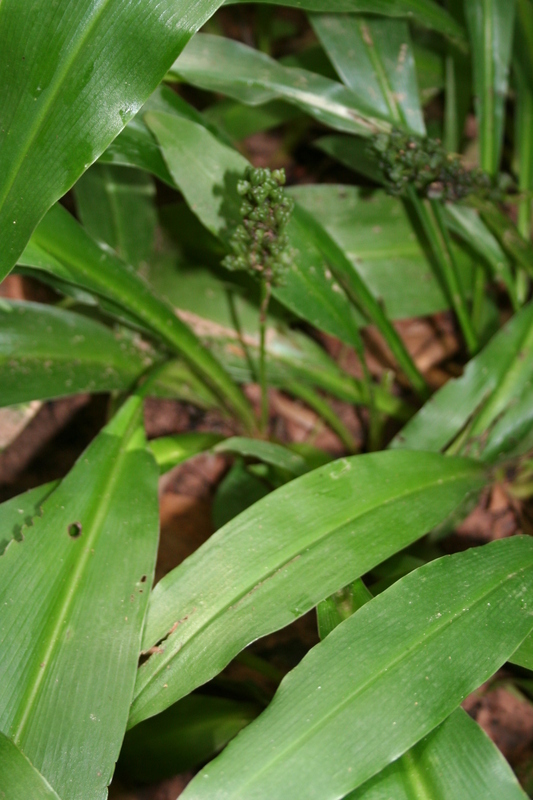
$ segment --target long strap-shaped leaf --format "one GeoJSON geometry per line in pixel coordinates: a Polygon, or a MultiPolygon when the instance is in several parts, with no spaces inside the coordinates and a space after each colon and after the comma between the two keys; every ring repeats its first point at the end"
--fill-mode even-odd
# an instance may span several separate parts
{"type": "Polygon", "coordinates": [[[467,494],[484,484],[484,472],[475,462],[430,454],[386,452],[353,457],[324,466],[275,491],[220,529],[209,541],[159,583],[152,594],[143,646],[146,650],[160,643],[156,652],[140,667],[129,726],[161,710],[217,674],[248,642],[290,623],[322,600],[427,532],[458,506],[467,494]]]}
{"type": "Polygon", "coordinates": [[[368,106],[397,127],[404,127],[421,136],[425,135],[426,131],[423,119],[410,33],[406,22],[384,18],[366,17],[359,15],[317,14],[311,16],[311,23],[324,49],[346,85],[355,93],[365,99],[368,106]]]}
{"type": "Polygon", "coordinates": [[[529,537],[514,537],[429,563],[404,578],[340,625],[285,678],[269,708],[193,780],[183,794],[184,800],[264,800],[275,797],[289,797],[293,800],[338,800],[380,771],[437,726],[459,705],[463,698],[496,671],[533,626],[531,611],[533,600],[533,543],[529,537]]]}
{"type": "Polygon", "coordinates": [[[376,133],[390,130],[390,124],[386,119],[380,118],[375,106],[369,106],[363,95],[355,93],[341,83],[304,69],[287,67],[262,52],[227,38],[206,34],[198,34],[190,43],[172,67],[171,74],[181,78],[192,84],[208,90],[221,92],[242,102],[257,105],[278,98],[295,105],[321,122],[339,130],[369,136],[376,133]]]}
{"type": "Polygon", "coordinates": [[[431,451],[445,450],[464,431],[464,439],[458,440],[456,447],[479,449],[482,456],[487,443],[487,434],[494,423],[507,411],[513,416],[515,405],[522,392],[528,388],[533,367],[533,304],[530,303],[514,316],[492,339],[479,355],[469,362],[462,377],[448,382],[407,424],[391,443],[391,447],[431,451]]]}
{"type": "Polygon", "coordinates": [[[221,4],[221,0],[159,0],[155,3],[150,0],[59,0],[35,0],[30,4],[14,0],[3,0],[0,4],[0,84],[1,90],[0,159],[0,280],[10,271],[24,248],[33,230],[48,208],[66,192],[131,119],[157,85],[191,36],[221,4]]]}
{"type": "Polygon", "coordinates": [[[46,399],[83,392],[103,392],[129,389],[133,384],[153,362],[153,355],[140,351],[132,342],[93,320],[66,310],[41,304],[21,301],[4,301],[0,307],[0,406],[9,405],[36,399],[46,399]]]}
{"type": "Polygon", "coordinates": [[[11,800],[56,800],[60,800],[57,794],[10,739],[0,732],[0,795],[11,800]]]}
{"type": "Polygon", "coordinates": [[[457,709],[448,719],[403,756],[357,790],[347,796],[345,800],[478,800],[526,800],[527,796],[521,788],[512,770],[500,752],[478,725],[461,709],[457,709]]]}
{"type": "MultiPolygon", "coordinates": [[[[157,466],[148,452],[140,424],[141,400],[133,396],[85,452],[69,474],[41,506],[41,512],[0,557],[0,729],[11,738],[65,800],[103,799],[120,749],[133,689],[145,610],[153,574],[158,537],[157,466]]],[[[14,508],[14,522],[21,517],[14,508]]]]}
{"type": "Polygon", "coordinates": [[[189,364],[228,407],[235,411],[251,427],[253,423],[250,408],[244,397],[220,364],[201,344],[189,327],[178,318],[167,304],[156,296],[148,285],[135,271],[90,237],[87,233],[63,207],[56,204],[47,214],[37,228],[21,259],[23,264],[42,271],[69,284],[80,287],[110,302],[115,311],[123,309],[129,318],[136,320],[159,338],[169,347],[183,356],[189,364]]]}

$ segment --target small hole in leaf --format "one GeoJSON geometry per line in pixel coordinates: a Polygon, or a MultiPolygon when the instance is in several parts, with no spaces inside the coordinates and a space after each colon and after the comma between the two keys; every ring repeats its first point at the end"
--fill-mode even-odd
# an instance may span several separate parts
{"type": "Polygon", "coordinates": [[[74,522],[68,526],[68,533],[71,538],[77,538],[81,535],[82,531],[82,524],[79,522],[74,522]]]}
{"type": "Polygon", "coordinates": [[[145,583],[147,579],[147,575],[143,575],[140,580],[141,583],[145,583]]]}

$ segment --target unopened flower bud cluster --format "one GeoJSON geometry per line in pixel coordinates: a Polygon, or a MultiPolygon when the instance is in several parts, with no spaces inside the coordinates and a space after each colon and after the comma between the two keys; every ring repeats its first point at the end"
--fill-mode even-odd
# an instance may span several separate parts
{"type": "Polygon", "coordinates": [[[467,170],[458,155],[448,153],[438,140],[429,138],[421,138],[409,135],[401,131],[395,130],[389,135],[379,135],[374,139],[372,147],[379,160],[379,164],[389,185],[392,194],[402,195],[410,184],[414,186],[419,194],[434,199],[458,201],[472,194],[488,199],[498,199],[501,193],[489,175],[481,169],[467,170]]]}
{"type": "Polygon", "coordinates": [[[285,170],[273,170],[249,167],[246,172],[244,180],[239,181],[237,189],[243,200],[240,210],[242,222],[235,231],[230,242],[233,254],[226,257],[223,261],[224,266],[232,270],[244,270],[250,273],[258,274],[271,284],[279,284],[287,267],[287,253],[288,239],[285,230],[293,209],[293,201],[285,195],[283,187],[285,183],[285,170]]]}

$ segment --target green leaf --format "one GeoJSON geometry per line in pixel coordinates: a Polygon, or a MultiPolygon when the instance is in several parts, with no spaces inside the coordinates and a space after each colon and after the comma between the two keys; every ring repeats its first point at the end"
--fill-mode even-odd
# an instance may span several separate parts
{"type": "Polygon", "coordinates": [[[503,140],[505,109],[516,5],[516,0],[469,0],[463,5],[469,32],[472,52],[474,80],[474,90],[479,131],[480,166],[493,176],[499,169],[503,140]]]}
{"type": "Polygon", "coordinates": [[[343,459],[318,469],[283,486],[229,523],[157,585],[152,595],[143,647],[147,649],[159,643],[162,651],[153,655],[140,668],[130,722],[130,726],[170,705],[218,673],[240,650],[257,638],[286,625],[325,598],[420,537],[447,516],[470,493],[484,484],[484,470],[474,462],[431,454],[386,452],[343,459]]]}
{"type": "Polygon", "coordinates": [[[377,117],[372,107],[367,107],[358,95],[338,82],[301,68],[287,67],[259,51],[228,38],[207,34],[199,34],[194,37],[170,71],[170,75],[207,90],[218,92],[250,105],[259,105],[277,99],[282,99],[296,106],[322,123],[343,131],[368,136],[381,131],[390,131],[390,123],[377,117]]]}
{"type": "Polygon", "coordinates": [[[246,798],[250,800],[285,796],[297,800],[335,800],[361,785],[442,723],[464,698],[500,667],[532,627],[533,582],[533,543],[529,537],[514,537],[431,562],[407,576],[361,608],[308,653],[299,665],[283,680],[270,707],[192,781],[182,795],[185,800],[246,798]]]}
{"type": "MultiPolygon", "coordinates": [[[[461,151],[463,142],[466,119],[471,107],[472,97],[472,68],[470,56],[449,42],[446,47],[445,60],[445,97],[443,143],[448,152],[457,153],[461,151]]],[[[464,25],[465,21],[465,0],[447,0],[447,10],[459,24],[464,25]]]]}
{"type": "Polygon", "coordinates": [[[56,800],[60,800],[57,794],[10,739],[0,732],[0,791],[3,797],[13,800],[56,800]]]}
{"type": "Polygon", "coordinates": [[[117,766],[117,773],[139,783],[152,783],[198,767],[216,754],[244,727],[258,715],[260,708],[256,705],[214,696],[192,694],[175,704],[159,715],[144,722],[127,732],[117,766]]]}
{"type": "MultiPolygon", "coordinates": [[[[306,11],[336,13],[364,13],[395,17],[406,17],[446,35],[464,42],[465,38],[465,32],[449,14],[432,0],[335,0],[333,7],[331,0],[254,0],[254,2],[296,7],[306,11]]],[[[230,0],[234,2],[244,2],[249,0],[230,0]]]]}
{"type": "Polygon", "coordinates": [[[0,234],[2,241],[0,260],[0,280],[11,270],[43,215],[75,182],[124,127],[154,90],[186,43],[220,5],[220,0],[203,0],[191,8],[189,0],[160,0],[156,6],[146,0],[133,0],[125,5],[121,0],[79,0],[74,4],[69,0],[33,0],[31,7],[16,0],[4,0],[0,5],[0,49],[3,54],[0,77],[3,94],[0,145],[2,160],[0,171],[0,234]]]}
{"type": "Polygon", "coordinates": [[[183,356],[190,366],[217,395],[225,405],[233,409],[249,426],[253,425],[250,408],[244,397],[219,363],[200,343],[190,328],[181,321],[164,301],[156,297],[144,280],[130,267],[119,260],[116,256],[93,240],[65,209],[56,204],[48,213],[33,234],[30,244],[21,258],[21,263],[60,280],[69,285],[80,287],[111,303],[114,309],[124,309],[129,319],[135,319],[173,350],[183,356]]]}
{"type": "Polygon", "coordinates": [[[25,527],[31,526],[34,517],[42,514],[41,505],[58,485],[57,480],[30,490],[5,502],[0,505],[0,527],[3,537],[0,541],[0,555],[2,555],[10,541],[14,539],[21,542],[25,527]]]}
{"type": "MultiPolygon", "coordinates": [[[[0,671],[3,689],[0,704],[0,729],[11,738],[64,799],[105,798],[123,737],[136,673],[144,615],[154,569],[158,538],[157,467],[147,450],[140,422],[141,400],[133,396],[88,448],[56,490],[41,503],[41,512],[24,531],[20,541],[13,540],[0,558],[0,671]]],[[[19,522],[21,516],[14,510],[12,522],[19,522]]]]}
{"type": "Polygon", "coordinates": [[[509,261],[498,242],[488,229],[474,209],[462,205],[446,204],[445,209],[445,219],[448,229],[459,237],[479,255],[488,266],[494,280],[501,280],[505,286],[516,310],[517,302],[514,278],[509,261]]]}
{"type": "Polygon", "coordinates": [[[230,437],[213,448],[215,453],[239,455],[244,458],[257,460],[275,467],[293,477],[301,475],[308,471],[308,467],[304,458],[292,452],[288,448],[275,443],[241,437],[230,437]]]}
{"type": "Polygon", "coordinates": [[[158,465],[161,475],[166,472],[198,454],[208,450],[225,438],[215,433],[202,433],[192,432],[159,438],[150,441],[149,446],[158,465]]]}
{"type": "Polygon", "coordinates": [[[411,39],[407,23],[400,20],[357,15],[319,14],[310,17],[314,30],[342,80],[367,107],[374,110],[377,115],[387,119],[396,127],[404,128],[421,136],[426,132],[421,108],[411,39]]]}
{"type": "MultiPolygon", "coordinates": [[[[405,207],[399,198],[392,197],[382,190],[371,191],[353,186],[323,184],[291,188],[291,195],[308,211],[319,220],[357,269],[363,279],[390,319],[400,319],[431,314],[448,308],[448,303],[414,231],[405,207]]],[[[342,152],[351,153],[351,144],[357,145],[356,138],[331,136],[319,140],[320,147],[333,155],[342,162],[342,152]]],[[[469,265],[462,260],[461,267],[469,273],[469,265]]]]}
{"type": "MultiPolygon", "coordinates": [[[[483,459],[491,428],[506,413],[506,427],[511,423],[511,437],[514,424],[523,424],[523,418],[519,414],[515,419],[515,406],[522,393],[525,398],[530,391],[531,374],[533,367],[533,304],[529,304],[514,316],[492,339],[479,355],[469,362],[462,377],[451,380],[440,389],[407,424],[391,443],[391,448],[405,448],[411,450],[442,451],[448,448],[476,454],[483,459]]],[[[486,455],[491,461],[503,448],[504,454],[508,447],[494,440],[486,455]]],[[[502,428],[497,426],[496,433],[501,432],[502,428]]],[[[524,410],[527,419],[527,402],[524,410]]],[[[518,445],[524,432],[518,438],[518,445]]]]}
{"type": "Polygon", "coordinates": [[[446,720],[408,752],[354,792],[349,794],[344,800],[435,800],[439,798],[449,798],[455,800],[509,800],[526,800],[526,796],[509,766],[497,748],[474,720],[461,709],[457,709],[446,720]]]}
{"type": "Polygon", "coordinates": [[[84,392],[105,392],[129,389],[154,362],[153,354],[136,346],[129,336],[124,335],[86,317],[60,308],[31,302],[3,300],[0,306],[0,405],[4,406],[36,399],[44,400],[84,392]]]}
{"type": "Polygon", "coordinates": [[[427,386],[398,333],[358,272],[356,266],[350,261],[345,253],[318,220],[301,206],[296,205],[293,214],[294,219],[304,228],[312,241],[327,261],[335,278],[356,308],[364,315],[368,322],[374,323],[383,336],[400,367],[417,392],[422,396],[426,396],[428,391],[427,386]]]}
{"type": "Polygon", "coordinates": [[[138,170],[95,163],[76,183],[74,190],[78,212],[83,225],[94,238],[108,244],[127,263],[138,268],[150,255],[153,246],[157,217],[154,203],[155,193],[155,185],[150,176],[138,170]]]}
{"type": "Polygon", "coordinates": [[[249,162],[234,149],[220,142],[202,125],[182,117],[159,112],[151,112],[145,115],[146,123],[160,144],[164,158],[175,184],[182,192],[189,206],[209,231],[225,241],[229,241],[232,231],[240,221],[240,208],[242,201],[237,191],[237,183],[242,177],[249,162]]]}

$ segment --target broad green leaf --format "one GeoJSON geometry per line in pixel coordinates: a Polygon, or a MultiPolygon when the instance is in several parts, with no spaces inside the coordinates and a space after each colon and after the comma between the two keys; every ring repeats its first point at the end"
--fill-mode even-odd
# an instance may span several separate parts
{"type": "MultiPolygon", "coordinates": [[[[529,304],[514,316],[492,339],[480,354],[469,362],[462,377],[451,380],[440,389],[407,424],[391,443],[391,448],[406,448],[410,450],[443,451],[448,448],[474,453],[484,459],[484,452],[491,429],[503,415],[508,413],[505,424],[511,426],[511,436],[513,424],[523,422],[523,417],[514,418],[516,404],[522,394],[526,399],[531,390],[530,386],[533,363],[533,304],[529,304]]],[[[499,447],[494,443],[489,451],[492,460],[502,446],[505,454],[506,448],[500,440],[499,447]]],[[[526,403],[525,420],[530,419],[526,403]]],[[[522,430],[517,444],[526,431],[522,430]]],[[[501,426],[495,430],[501,432],[501,426]]]]}
{"type": "Polygon", "coordinates": [[[170,75],[207,90],[218,92],[250,105],[259,105],[277,99],[282,99],[296,106],[322,123],[343,131],[368,136],[378,132],[390,130],[390,124],[378,116],[372,107],[366,106],[359,96],[338,82],[307,70],[285,66],[261,52],[239,42],[224,37],[207,34],[199,34],[194,37],[170,71],[170,75]]]}
{"type": "Polygon", "coordinates": [[[2,797],[12,800],[60,800],[57,794],[10,739],[0,732],[0,792],[2,797]]]}
{"type": "Polygon", "coordinates": [[[364,783],[442,723],[464,698],[498,669],[533,626],[532,602],[533,543],[529,537],[514,537],[431,562],[407,576],[369,602],[314,647],[283,681],[269,708],[193,780],[182,795],[185,800],[246,798],[252,800],[284,796],[297,800],[336,800],[364,783]]]}
{"type": "Polygon", "coordinates": [[[511,58],[516,0],[469,0],[463,5],[469,32],[472,53],[476,110],[479,132],[480,166],[493,176],[499,169],[503,139],[506,95],[507,95],[509,67],[511,58]]]}
{"type": "Polygon", "coordinates": [[[32,267],[73,286],[77,286],[112,303],[115,308],[124,309],[130,319],[136,319],[146,329],[152,332],[172,350],[179,353],[226,405],[233,409],[248,425],[252,425],[251,411],[240,390],[236,387],[220,364],[200,343],[190,328],[181,321],[164,301],[156,297],[144,280],[130,267],[121,261],[107,249],[93,240],[65,209],[56,204],[48,213],[33,234],[30,244],[21,258],[21,264],[32,267]]]}
{"type": "Polygon", "coordinates": [[[311,23],[314,30],[342,80],[367,107],[374,110],[376,114],[389,120],[395,127],[404,128],[421,136],[425,136],[425,127],[421,108],[411,39],[407,23],[400,20],[358,15],[320,14],[311,16],[311,23]]]}
{"type": "MultiPolygon", "coordinates": [[[[41,505],[42,511],[23,532],[23,538],[11,542],[0,559],[0,671],[3,690],[0,702],[0,729],[11,738],[64,799],[105,798],[124,733],[136,673],[145,610],[154,569],[158,538],[157,467],[146,446],[141,426],[141,399],[131,397],[84,453],[58,488],[41,505]]],[[[20,518],[14,508],[14,523],[20,518]]]]}
{"type": "Polygon", "coordinates": [[[0,49],[3,53],[0,75],[2,90],[2,123],[0,129],[0,234],[2,241],[0,260],[0,280],[12,269],[44,213],[67,191],[124,127],[154,90],[187,42],[220,5],[222,0],[203,0],[194,4],[187,0],[161,0],[155,5],[147,0],[132,0],[126,4],[120,0],[56,0],[34,0],[30,6],[17,0],[2,0],[0,7],[0,49]]]}
{"type": "Polygon", "coordinates": [[[154,202],[155,186],[151,177],[144,172],[137,170],[109,165],[95,164],[77,182],[74,189],[78,213],[84,226],[94,238],[107,244],[127,263],[137,267],[149,257],[153,246],[157,219],[154,202]]]}
{"type": "Polygon", "coordinates": [[[459,505],[467,494],[478,489],[485,481],[483,469],[472,461],[422,453],[386,452],[343,459],[315,470],[276,490],[217,532],[211,539],[159,583],[152,594],[143,647],[147,649],[159,643],[162,652],[155,653],[140,667],[129,726],[163,709],[215,675],[246,645],[257,638],[286,625],[324,599],[427,532],[459,505]]]}
{"type": "Polygon", "coordinates": [[[26,301],[3,301],[0,305],[0,406],[9,405],[35,399],[47,399],[84,392],[104,392],[129,389],[142,374],[153,364],[154,354],[148,350],[143,351],[127,336],[79,314],[56,307],[26,301]]]}
{"type": "Polygon", "coordinates": [[[275,467],[293,477],[304,474],[308,469],[305,459],[281,445],[275,443],[241,437],[232,437],[214,446],[214,452],[224,454],[234,454],[242,457],[257,460],[275,467]]]}
{"type": "Polygon", "coordinates": [[[241,179],[249,162],[234,149],[220,142],[202,125],[182,117],[160,112],[149,112],[145,117],[145,121],[161,146],[164,158],[175,184],[182,192],[189,206],[210,232],[227,242],[240,219],[239,211],[242,201],[237,191],[237,182],[241,179]]]}
{"type": "MultiPolygon", "coordinates": [[[[375,297],[381,304],[390,319],[399,319],[430,314],[446,309],[448,304],[414,231],[405,207],[401,201],[380,190],[369,192],[358,187],[324,184],[291,188],[291,194],[301,205],[320,221],[357,269],[375,297]]],[[[324,150],[337,139],[339,147],[348,148],[357,141],[350,137],[327,137],[319,141],[324,150]]]]}
{"type": "Polygon", "coordinates": [[[198,767],[214,756],[244,727],[258,715],[260,708],[254,704],[209,695],[192,694],[175,704],[159,715],[144,722],[127,732],[117,766],[117,772],[129,780],[141,783],[152,783],[198,767]]]}
{"type": "Polygon", "coordinates": [[[526,800],[526,796],[509,766],[497,748],[474,720],[461,709],[457,709],[439,726],[404,755],[358,789],[344,798],[344,800],[435,800],[439,798],[456,800],[526,800]]]}
{"type": "Polygon", "coordinates": [[[223,437],[217,434],[193,432],[158,438],[150,441],[149,446],[158,465],[161,475],[166,472],[198,454],[208,450],[221,441],[223,437]]]}
{"type": "Polygon", "coordinates": [[[327,261],[335,280],[348,296],[351,302],[365,317],[368,322],[374,323],[384,338],[399,366],[420,396],[427,396],[427,386],[395,328],[359,273],[356,266],[348,258],[345,252],[329,234],[319,220],[300,206],[296,205],[293,214],[294,219],[304,228],[310,239],[327,261]]]}
{"type": "Polygon", "coordinates": [[[533,638],[530,634],[509,659],[510,662],[530,670],[533,670],[533,638]]]}
{"type": "MultiPolygon", "coordinates": [[[[395,17],[403,17],[410,18],[419,23],[461,41],[465,39],[465,32],[450,15],[433,0],[336,0],[332,8],[332,0],[254,0],[254,2],[294,7],[307,11],[333,13],[364,13],[395,17]]],[[[229,0],[233,2],[244,2],[249,0],[229,0]]]]}

